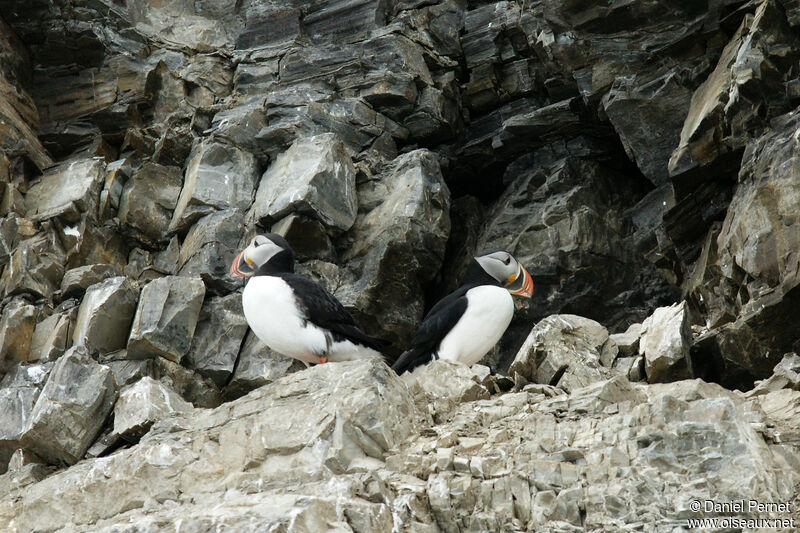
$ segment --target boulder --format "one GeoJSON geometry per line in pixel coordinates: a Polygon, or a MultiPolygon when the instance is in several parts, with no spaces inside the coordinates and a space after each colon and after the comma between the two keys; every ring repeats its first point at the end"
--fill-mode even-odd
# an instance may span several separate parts
{"type": "Polygon", "coordinates": [[[222,210],[204,217],[192,226],[181,246],[177,264],[178,274],[182,276],[199,276],[213,290],[232,290],[240,284],[229,276],[230,263],[239,251],[239,247],[247,230],[242,213],[234,210],[222,210]]]}
{"type": "Polygon", "coordinates": [[[78,313],[78,306],[74,300],[68,300],[55,309],[51,315],[38,323],[33,332],[30,342],[29,361],[52,361],[58,358],[71,346],[73,341],[72,334],[75,326],[78,313]]]}
{"type": "Polygon", "coordinates": [[[149,242],[161,241],[166,235],[173,212],[177,204],[183,182],[180,169],[176,167],[169,167],[150,162],[143,164],[133,172],[132,177],[125,183],[121,196],[119,210],[119,218],[122,223],[136,230],[139,237],[149,242]]]}
{"type": "Polygon", "coordinates": [[[122,272],[113,264],[94,264],[76,267],[69,270],[65,273],[61,283],[61,298],[81,297],[89,286],[99,283],[108,278],[120,276],[122,272]]]}
{"type": "Polygon", "coordinates": [[[686,302],[681,302],[668,307],[657,308],[651,316],[646,319],[642,325],[643,332],[640,341],[640,352],[645,358],[645,369],[648,381],[652,383],[656,382],[675,381],[693,377],[692,361],[690,355],[692,339],[690,320],[686,302]]]}
{"type": "Polygon", "coordinates": [[[168,276],[152,280],[142,289],[127,344],[127,353],[129,358],[145,358],[160,356],[179,363],[189,350],[205,294],[205,286],[199,277],[168,276]]]}
{"type": "Polygon", "coordinates": [[[608,331],[600,324],[592,320],[573,315],[553,315],[537,323],[518,352],[509,369],[509,373],[512,377],[518,374],[527,381],[559,387],[569,391],[597,382],[609,379],[611,373],[600,363],[606,359],[613,361],[616,356],[617,347],[609,338],[608,331]]]}
{"type": "Polygon", "coordinates": [[[74,348],[61,357],[55,364],[33,408],[21,439],[22,446],[52,464],[73,464],[80,460],[99,433],[112,409],[117,396],[117,388],[110,369],[97,363],[86,353],[74,348]]]}
{"type": "Polygon", "coordinates": [[[195,369],[198,373],[212,379],[220,388],[227,384],[236,364],[248,326],[242,310],[241,296],[238,292],[222,297],[213,297],[206,300],[202,307],[192,341],[192,346],[187,355],[186,361],[188,366],[195,369]]]}
{"type": "Polygon", "coordinates": [[[64,274],[66,259],[60,240],[55,231],[51,231],[49,226],[34,236],[21,241],[12,254],[0,280],[0,286],[3,286],[5,295],[11,295],[21,293],[31,293],[37,296],[48,298],[58,289],[64,274]]]}
{"type": "Polygon", "coordinates": [[[355,169],[342,141],[333,133],[298,139],[288,150],[277,157],[261,178],[252,214],[263,224],[265,220],[277,220],[292,212],[304,214],[320,221],[327,227],[340,231],[348,230],[354,223],[358,205],[355,187],[355,169]]]}
{"type": "Polygon", "coordinates": [[[201,217],[220,209],[238,209],[243,211],[249,208],[253,200],[253,195],[258,177],[258,165],[253,155],[237,148],[214,142],[199,143],[190,157],[182,190],[169,227],[171,231],[183,231],[201,217]]]}
{"type": "Polygon", "coordinates": [[[35,403],[51,369],[53,364],[18,364],[6,375],[0,383],[0,434],[0,472],[5,472],[6,468],[13,453],[21,446],[20,439],[29,421],[35,403]]]}
{"type": "Polygon", "coordinates": [[[611,334],[609,337],[617,345],[620,355],[629,357],[639,355],[640,340],[644,330],[643,325],[638,323],[630,325],[624,333],[611,334]]]}
{"type": "Polygon", "coordinates": [[[347,247],[342,259],[348,262],[348,269],[358,273],[353,280],[348,280],[333,292],[348,309],[352,310],[358,322],[369,332],[391,341],[399,349],[413,334],[422,318],[424,309],[423,286],[434,278],[442,263],[450,227],[449,212],[450,194],[442,176],[438,161],[431,151],[419,149],[400,156],[376,180],[363,185],[359,191],[360,213],[354,227],[342,238],[347,247]]]}
{"type": "Polygon", "coordinates": [[[139,296],[138,288],[126,278],[119,276],[88,287],[79,309],[72,338],[74,346],[84,346],[91,354],[108,353],[124,348],[127,342],[129,332],[139,296]]]}
{"type": "Polygon", "coordinates": [[[674,68],[665,73],[658,72],[618,77],[603,100],[603,108],[619,136],[627,155],[653,184],[659,185],[669,180],[668,165],[672,152],[678,144],[681,130],[688,112],[692,96],[691,75],[685,68],[674,68]]]}
{"type": "Polygon", "coordinates": [[[163,384],[149,377],[144,377],[136,382],[121,389],[116,403],[114,407],[114,425],[112,434],[120,437],[130,442],[137,442],[150,428],[157,421],[176,413],[183,414],[190,412],[193,408],[191,404],[182,399],[176,392],[163,384]]]}
{"type": "Polygon", "coordinates": [[[38,314],[36,307],[30,304],[24,298],[15,298],[3,307],[0,317],[0,362],[11,361],[28,361],[30,357],[31,341],[36,325],[38,314]]]}
{"type": "Polygon", "coordinates": [[[276,222],[270,230],[284,237],[290,245],[297,259],[301,261],[307,259],[333,260],[337,254],[324,225],[317,220],[293,213],[276,222]]]}
{"type": "Polygon", "coordinates": [[[29,188],[25,198],[27,210],[26,217],[39,221],[58,216],[67,222],[77,222],[84,212],[93,219],[97,219],[99,196],[105,177],[105,163],[100,157],[91,159],[79,159],[64,162],[44,173],[41,179],[29,188]]]}
{"type": "Polygon", "coordinates": [[[482,384],[481,375],[465,365],[444,360],[436,360],[410,373],[405,374],[401,377],[406,383],[419,409],[423,412],[427,411],[437,420],[444,420],[455,407],[462,403],[489,398],[489,392],[482,384]]]}

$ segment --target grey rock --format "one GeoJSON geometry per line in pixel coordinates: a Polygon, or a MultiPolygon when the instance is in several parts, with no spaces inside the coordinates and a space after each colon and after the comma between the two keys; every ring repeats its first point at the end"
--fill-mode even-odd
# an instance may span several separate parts
{"type": "Polygon", "coordinates": [[[336,253],[334,246],[322,223],[314,219],[292,213],[275,223],[271,228],[271,232],[282,235],[289,243],[298,260],[311,259],[331,260],[335,259],[336,253]]]}
{"type": "Polygon", "coordinates": [[[413,335],[423,315],[422,286],[433,278],[441,265],[450,228],[449,212],[450,194],[435,156],[429,150],[419,149],[400,156],[380,176],[378,180],[366,184],[359,189],[360,213],[354,226],[343,239],[348,245],[342,259],[349,262],[348,268],[358,273],[355,280],[344,283],[333,292],[354,315],[367,332],[378,334],[400,347],[413,335]]]}
{"type": "Polygon", "coordinates": [[[135,229],[140,237],[148,241],[160,241],[165,237],[174,210],[177,204],[183,182],[180,169],[176,167],[169,167],[147,162],[133,172],[132,177],[126,182],[122,192],[119,209],[119,218],[122,223],[135,229]]]}
{"type": "Polygon", "coordinates": [[[22,445],[52,464],[73,464],[81,459],[102,428],[108,415],[112,409],[117,396],[117,389],[110,369],[97,363],[86,354],[73,348],[61,357],[55,364],[35,404],[21,439],[22,445]]]}
{"type": "Polygon", "coordinates": [[[0,403],[3,415],[0,419],[0,471],[5,472],[8,464],[8,469],[14,469],[9,463],[12,455],[21,445],[20,439],[31,416],[35,402],[53,365],[47,365],[35,364],[33,365],[17,365],[5,376],[0,384],[0,403]]]}
{"type": "Polygon", "coordinates": [[[121,389],[116,403],[114,407],[114,426],[112,435],[116,435],[130,442],[136,442],[146,433],[155,422],[176,413],[184,414],[189,412],[193,409],[192,405],[181,398],[177,393],[161,383],[149,377],[144,377],[138,381],[121,389]]]}
{"type": "Polygon", "coordinates": [[[67,161],[46,172],[39,181],[29,188],[25,198],[27,209],[26,216],[34,220],[42,220],[59,216],[68,222],[75,222],[80,219],[81,214],[85,213],[92,218],[97,218],[99,195],[105,176],[105,165],[103,159],[95,159],[67,161]]]}
{"type": "Polygon", "coordinates": [[[100,193],[97,218],[102,221],[111,219],[117,214],[124,184],[130,177],[132,170],[130,166],[131,161],[126,159],[120,159],[107,164],[103,187],[100,193]]]}
{"type": "Polygon", "coordinates": [[[680,137],[680,142],[669,162],[670,174],[678,174],[699,166],[707,166],[746,144],[748,133],[757,127],[766,125],[766,121],[790,109],[783,78],[772,73],[780,72],[779,64],[796,59],[797,40],[776,2],[768,1],[759,4],[753,15],[746,16],[738,30],[722,52],[716,67],[705,82],[695,91],[680,137]],[[770,100],[769,108],[760,113],[757,102],[762,98],[770,100]],[[760,94],[754,100],[751,94],[760,94]]]}
{"type": "Polygon", "coordinates": [[[4,295],[11,295],[21,293],[30,293],[43,297],[49,297],[59,286],[65,270],[65,254],[57,235],[53,230],[45,229],[33,237],[23,240],[12,254],[0,280],[0,285],[4,286],[4,295]]]}
{"type": "MultiPolygon", "coordinates": [[[[506,170],[506,178],[513,181],[487,214],[484,228],[471,255],[477,255],[487,247],[507,250],[528,269],[536,285],[536,294],[547,294],[547,298],[532,297],[521,310],[506,336],[511,347],[520,344],[528,333],[529,324],[565,310],[581,309],[586,317],[600,322],[612,331],[622,329],[635,322],[641,322],[656,306],[674,303],[677,292],[664,277],[636,248],[633,242],[634,226],[627,210],[637,202],[643,191],[630,182],[620,185],[616,171],[587,157],[563,156],[542,150],[517,159],[506,170]]],[[[500,367],[509,363],[514,351],[501,355],[500,367]]]]}
{"type": "Polygon", "coordinates": [[[213,381],[179,364],[162,357],[157,357],[152,360],[154,371],[154,377],[181,395],[185,400],[191,402],[195,407],[211,408],[219,406],[222,402],[222,397],[218,388],[213,381]]]}
{"type": "Polygon", "coordinates": [[[681,302],[669,307],[658,308],[642,323],[643,331],[640,341],[640,353],[645,357],[646,365],[646,373],[650,383],[656,382],[673,381],[692,377],[693,373],[690,352],[692,339],[690,323],[686,302],[681,302]]]}
{"type": "Polygon", "coordinates": [[[619,352],[622,356],[634,356],[639,354],[640,339],[643,332],[643,325],[636,323],[630,325],[625,332],[609,335],[610,339],[614,341],[618,346],[619,352]]]}
{"type": "Polygon", "coordinates": [[[189,349],[194,334],[205,293],[205,284],[197,277],[168,276],[163,278],[156,279],[145,285],[141,292],[127,345],[127,353],[129,358],[145,358],[159,356],[175,362],[180,362],[189,349]]]}
{"type": "Polygon", "coordinates": [[[248,326],[242,310],[240,293],[234,293],[224,297],[213,297],[206,300],[202,306],[190,349],[186,358],[187,366],[193,368],[199,373],[211,379],[221,388],[226,384],[234,370],[248,326]]]}
{"type": "Polygon", "coordinates": [[[604,98],[603,107],[609,119],[617,132],[630,159],[634,161],[651,182],[658,185],[667,181],[669,177],[667,166],[673,150],[678,145],[681,129],[687,114],[693,90],[686,83],[687,74],[676,68],[651,79],[647,76],[619,77],[604,98]]]}
{"type": "Polygon", "coordinates": [[[748,392],[748,396],[756,396],[786,388],[794,390],[800,390],[800,356],[795,353],[789,353],[784,355],[782,360],[775,366],[773,375],[768,378],[757,383],[755,388],[748,392]]]}
{"type": "Polygon", "coordinates": [[[66,301],[48,317],[37,323],[30,341],[29,361],[51,361],[57,359],[71,346],[73,341],[72,334],[74,330],[78,312],[78,307],[74,301],[66,301]]]}
{"type": "MultiPolygon", "coordinates": [[[[169,494],[191,493],[201,500],[191,521],[207,528],[218,519],[207,513],[209,502],[196,487],[239,487],[244,498],[233,508],[250,507],[256,515],[231,519],[244,529],[256,529],[265,523],[292,524],[308,530],[338,526],[333,499],[317,495],[321,485],[340,475],[353,480],[368,476],[363,467],[380,464],[387,451],[402,444],[414,431],[414,406],[403,384],[382,362],[371,361],[319,366],[213,410],[194,410],[191,414],[156,423],[138,445],[105,458],[89,460],[43,481],[49,485],[74,487],[82,502],[39,513],[30,487],[21,494],[26,511],[17,515],[16,524],[25,529],[57,528],[69,512],[76,527],[111,528],[116,515],[124,510],[144,511],[132,502],[151,496],[157,501],[169,494]],[[115,494],[102,505],[89,505],[93,492],[101,488],[106,495],[115,494]],[[112,477],[101,479],[91,473],[105,463],[112,477]],[[197,453],[187,453],[179,442],[195,442],[197,453]],[[90,484],[81,491],[72,482],[80,477],[90,484]],[[240,443],[220,454],[220,443],[240,443]],[[306,503],[297,508],[299,494],[306,495],[306,503]],[[293,495],[285,495],[285,487],[294,486],[293,495]],[[244,490],[248,486],[254,489],[261,482],[266,489],[244,490]],[[273,502],[268,505],[251,507],[256,502],[273,502]],[[183,472],[179,477],[171,474],[174,468],[183,472]],[[293,416],[285,416],[289,408],[293,416]]],[[[338,493],[342,509],[393,523],[386,503],[369,503],[355,494],[355,487],[338,493]]],[[[7,526],[6,504],[3,500],[2,527],[7,526]]],[[[159,503],[147,514],[166,512],[159,503]]],[[[42,504],[51,498],[40,491],[42,504]]],[[[47,506],[66,501],[61,497],[47,506]]],[[[138,516],[132,521],[149,520],[138,516]]]]}
{"type": "Polygon", "coordinates": [[[129,332],[139,296],[139,290],[126,278],[121,276],[108,279],[100,283],[90,286],[87,290],[79,309],[73,334],[73,346],[85,346],[91,354],[108,353],[124,348],[127,342],[129,332]]]}
{"type": "Polygon", "coordinates": [[[65,228],[59,237],[64,244],[67,254],[67,268],[73,268],[95,264],[105,264],[114,265],[118,271],[123,271],[128,259],[130,248],[129,241],[120,234],[115,227],[110,225],[96,226],[94,224],[83,221],[73,227],[65,228]]]}
{"type": "Polygon", "coordinates": [[[177,267],[179,276],[199,276],[212,289],[232,290],[239,284],[230,278],[229,273],[230,264],[240,249],[239,247],[247,231],[243,216],[239,211],[224,210],[205,216],[194,224],[184,240],[180,250],[177,267]]]}
{"type": "Polygon", "coordinates": [[[8,360],[15,361],[28,361],[30,357],[31,341],[36,325],[38,314],[37,308],[21,298],[15,298],[3,307],[0,319],[0,362],[4,363],[8,360]]]}
{"type": "Polygon", "coordinates": [[[152,377],[156,375],[154,361],[151,359],[126,359],[127,352],[123,350],[112,355],[108,358],[102,358],[101,362],[110,368],[114,377],[115,382],[119,388],[136,382],[145,377],[152,377]]]}
{"type": "Polygon", "coordinates": [[[61,292],[62,298],[77,297],[82,296],[88,287],[111,277],[120,276],[121,272],[114,264],[94,264],[77,267],[69,270],[65,273],[61,283],[61,292]]]}
{"type": "Polygon", "coordinates": [[[450,412],[459,404],[489,398],[489,392],[481,383],[481,378],[465,365],[444,360],[436,360],[403,377],[417,405],[423,412],[427,410],[437,420],[444,420],[450,412]]]}
{"type": "Polygon", "coordinates": [[[278,156],[261,178],[252,213],[260,221],[278,219],[292,212],[301,213],[317,219],[328,227],[343,231],[349,229],[355,220],[358,203],[355,187],[355,170],[342,142],[335,134],[324,134],[298,140],[284,153],[278,156]]]}
{"type": "Polygon", "coordinates": [[[183,230],[200,218],[216,210],[229,208],[243,210],[249,208],[253,200],[253,195],[258,177],[258,167],[255,158],[249,153],[232,146],[212,142],[198,144],[190,157],[186,171],[183,187],[169,227],[171,231],[183,230]]]}
{"type": "Polygon", "coordinates": [[[531,382],[561,387],[567,392],[600,381],[607,380],[611,374],[601,363],[605,350],[616,350],[616,346],[609,339],[608,331],[600,324],[592,320],[573,315],[553,315],[537,323],[518,352],[509,369],[509,375],[518,374],[531,382]]]}
{"type": "Polygon", "coordinates": [[[237,359],[233,373],[227,386],[224,391],[226,396],[230,398],[238,398],[255,389],[273,382],[285,375],[305,368],[302,362],[275,352],[268,347],[249,330],[246,335],[237,359]]]}
{"type": "Polygon", "coordinates": [[[0,56],[4,65],[0,71],[3,81],[0,91],[0,115],[3,124],[2,145],[8,156],[27,156],[40,170],[49,167],[54,163],[51,157],[43,147],[37,135],[39,120],[36,105],[29,92],[25,77],[30,67],[30,59],[25,44],[4,21],[0,24],[0,30],[4,35],[0,42],[0,56]]]}
{"type": "Polygon", "coordinates": [[[792,331],[800,299],[800,280],[797,275],[798,259],[794,253],[796,237],[791,229],[800,203],[800,189],[797,185],[795,165],[797,141],[794,136],[800,116],[796,111],[774,119],[772,129],[751,142],[746,149],[739,175],[739,183],[718,235],[710,234],[688,287],[691,305],[704,320],[706,328],[693,342],[711,368],[701,368],[701,375],[724,374],[724,383],[740,387],[751,387],[753,380],[768,378],[784,353],[795,350],[796,336],[785,332],[792,331]]]}

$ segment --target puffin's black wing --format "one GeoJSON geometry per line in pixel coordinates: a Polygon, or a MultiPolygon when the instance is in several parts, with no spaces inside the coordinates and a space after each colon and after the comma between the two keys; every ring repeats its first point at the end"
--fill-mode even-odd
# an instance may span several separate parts
{"type": "Polygon", "coordinates": [[[442,340],[452,329],[463,315],[467,308],[468,303],[466,293],[471,287],[465,285],[439,301],[430,311],[423,320],[422,324],[413,338],[408,349],[399,357],[392,367],[399,375],[431,361],[433,354],[437,351],[442,340]]]}
{"type": "Polygon", "coordinates": [[[311,280],[299,275],[286,273],[280,276],[293,290],[299,306],[308,321],[331,332],[334,339],[338,341],[347,340],[380,351],[382,350],[382,343],[363,332],[354,319],[338,300],[323,287],[311,280]]]}

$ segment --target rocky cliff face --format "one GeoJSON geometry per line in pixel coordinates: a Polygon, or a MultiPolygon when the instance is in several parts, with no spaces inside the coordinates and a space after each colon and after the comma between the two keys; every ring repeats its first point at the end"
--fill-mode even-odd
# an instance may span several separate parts
{"type": "Polygon", "coordinates": [[[360,530],[634,529],[647,523],[668,530],[695,516],[687,507],[689,499],[794,499],[798,460],[796,351],[800,351],[800,8],[795,0],[730,0],[653,2],[404,0],[314,1],[6,0],[0,18],[0,473],[0,525],[9,530],[109,530],[193,529],[360,530]],[[370,333],[387,341],[390,357],[401,351],[429,307],[457,285],[468,259],[489,246],[505,248],[526,265],[537,285],[533,300],[520,304],[511,328],[486,361],[493,371],[434,365],[409,389],[378,362],[309,369],[264,347],[248,330],[240,306],[241,284],[226,276],[232,256],[258,230],[283,233],[301,258],[300,271],[328,286],[370,333]]]}

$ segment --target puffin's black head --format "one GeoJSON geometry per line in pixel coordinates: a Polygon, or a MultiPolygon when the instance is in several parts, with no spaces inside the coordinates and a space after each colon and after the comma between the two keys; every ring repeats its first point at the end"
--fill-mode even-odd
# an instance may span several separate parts
{"type": "Polygon", "coordinates": [[[533,295],[534,283],[529,273],[512,255],[505,251],[496,251],[475,257],[468,268],[467,275],[468,282],[473,277],[475,282],[482,278],[496,282],[513,294],[529,298],[533,295]]]}
{"type": "Polygon", "coordinates": [[[271,233],[263,235],[258,235],[251,241],[250,245],[237,255],[230,266],[230,275],[237,277],[247,277],[258,274],[267,274],[294,271],[294,255],[287,241],[280,235],[271,233]]]}

